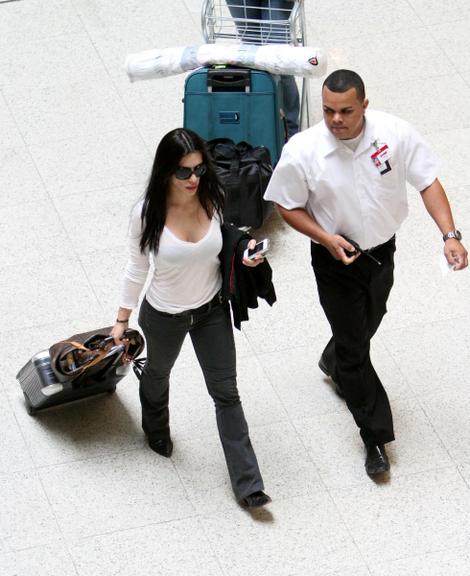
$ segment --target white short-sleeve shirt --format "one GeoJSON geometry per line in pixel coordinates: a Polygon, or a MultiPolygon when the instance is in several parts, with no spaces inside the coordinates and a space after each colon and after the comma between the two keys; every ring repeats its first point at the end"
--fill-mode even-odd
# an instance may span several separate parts
{"type": "Polygon", "coordinates": [[[367,109],[363,136],[356,150],[352,150],[332,135],[323,121],[291,138],[284,148],[263,198],[273,201],[287,209],[304,208],[324,230],[332,234],[344,234],[357,242],[364,250],[384,243],[394,235],[408,214],[406,182],[421,191],[434,182],[438,172],[438,161],[429,146],[409,123],[392,115],[367,109]],[[371,156],[386,144],[390,170],[382,174],[371,156]]]}

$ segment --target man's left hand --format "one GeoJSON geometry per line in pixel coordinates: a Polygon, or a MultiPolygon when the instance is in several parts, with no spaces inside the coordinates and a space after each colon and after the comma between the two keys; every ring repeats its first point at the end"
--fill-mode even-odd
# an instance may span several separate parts
{"type": "Polygon", "coordinates": [[[445,241],[444,248],[444,253],[448,263],[452,266],[454,270],[460,270],[466,268],[468,265],[468,256],[467,251],[461,242],[456,239],[452,238],[445,241]]]}

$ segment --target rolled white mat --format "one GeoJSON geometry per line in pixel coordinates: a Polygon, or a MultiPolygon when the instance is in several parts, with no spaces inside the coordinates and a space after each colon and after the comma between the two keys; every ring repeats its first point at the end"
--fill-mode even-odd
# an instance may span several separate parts
{"type": "Polygon", "coordinates": [[[159,78],[182,73],[203,66],[218,64],[236,65],[263,70],[274,74],[310,77],[317,77],[325,74],[327,65],[327,57],[320,48],[306,47],[297,47],[281,44],[262,45],[236,44],[231,45],[215,44],[205,44],[198,47],[193,46],[159,49],[155,49],[128,55],[125,65],[127,73],[131,81],[159,78]]]}

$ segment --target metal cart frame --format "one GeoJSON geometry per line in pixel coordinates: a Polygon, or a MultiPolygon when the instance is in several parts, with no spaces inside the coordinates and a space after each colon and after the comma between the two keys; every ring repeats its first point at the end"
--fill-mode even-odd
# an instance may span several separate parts
{"type": "MultiPolygon", "coordinates": [[[[214,43],[219,42],[252,44],[259,45],[272,43],[277,44],[289,44],[295,46],[306,46],[306,30],[303,0],[292,0],[292,8],[284,9],[271,6],[271,0],[267,0],[264,8],[246,7],[242,0],[203,0],[201,11],[201,25],[202,33],[206,43],[214,43]],[[233,12],[237,13],[235,18],[233,12]]],[[[302,85],[299,124],[301,129],[310,126],[310,116],[309,78],[302,78],[302,85]]]]}

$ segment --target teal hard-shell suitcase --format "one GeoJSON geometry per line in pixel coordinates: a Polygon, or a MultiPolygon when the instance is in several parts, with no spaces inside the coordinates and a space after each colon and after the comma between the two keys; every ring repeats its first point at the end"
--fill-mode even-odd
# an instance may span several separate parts
{"type": "Polygon", "coordinates": [[[184,102],[184,127],[193,130],[206,140],[218,138],[229,138],[236,143],[243,141],[255,146],[265,146],[270,150],[273,166],[277,163],[286,139],[286,126],[282,111],[282,99],[279,78],[263,71],[245,68],[215,66],[197,69],[188,76],[185,83],[184,102]]]}

